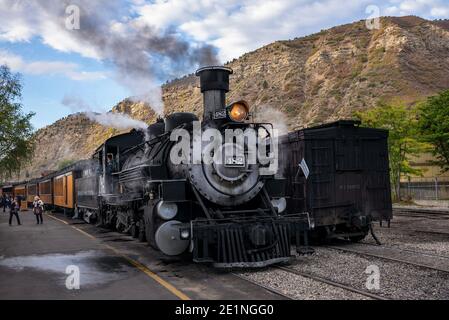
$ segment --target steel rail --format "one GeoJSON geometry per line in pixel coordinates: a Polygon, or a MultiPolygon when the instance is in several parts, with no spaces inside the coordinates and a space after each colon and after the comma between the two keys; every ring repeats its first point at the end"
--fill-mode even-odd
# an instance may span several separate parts
{"type": "Polygon", "coordinates": [[[349,291],[355,293],[368,297],[375,300],[391,300],[390,298],[382,296],[362,290],[343,284],[323,277],[314,275],[284,266],[277,266],[274,268],[290,273],[300,276],[304,277],[320,282],[349,291]]]}
{"type": "MultiPolygon", "coordinates": [[[[398,258],[389,257],[374,253],[366,252],[351,248],[352,249],[332,246],[323,246],[323,247],[335,250],[352,253],[356,254],[361,255],[369,256],[385,260],[402,263],[414,266],[421,268],[424,268],[441,272],[445,273],[449,273],[449,270],[444,269],[423,264],[416,262],[408,261],[398,258]]],[[[411,251],[401,250],[403,249],[389,247],[388,249],[392,249],[394,250],[406,252],[410,252],[411,251]]],[[[412,252],[423,255],[426,255],[426,253],[412,252]]],[[[442,258],[448,259],[448,257],[440,256],[442,258]]],[[[427,256],[432,256],[431,254],[427,256]]]]}
{"type": "Polygon", "coordinates": [[[245,277],[236,273],[230,273],[233,275],[237,277],[242,280],[246,281],[254,285],[262,288],[272,293],[282,297],[288,300],[294,300],[294,298],[283,293],[278,290],[262,284],[260,283],[245,277]]]}

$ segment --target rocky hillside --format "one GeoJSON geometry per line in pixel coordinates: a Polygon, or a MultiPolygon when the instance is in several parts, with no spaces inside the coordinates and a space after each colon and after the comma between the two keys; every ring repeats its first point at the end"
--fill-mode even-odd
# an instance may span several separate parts
{"type": "MultiPolygon", "coordinates": [[[[413,102],[436,92],[449,88],[449,23],[445,21],[432,22],[416,17],[403,17],[401,18],[381,18],[381,29],[371,31],[367,29],[363,21],[337,27],[308,36],[287,41],[278,41],[243,56],[227,64],[235,70],[231,82],[230,100],[242,98],[248,101],[258,111],[268,106],[282,111],[287,115],[289,128],[293,129],[308,125],[351,116],[353,111],[371,107],[381,100],[399,99],[408,102],[413,102]]],[[[164,88],[164,99],[167,111],[186,110],[201,113],[201,98],[196,77],[192,75],[171,83],[164,88]]]]}
{"type": "MultiPolygon", "coordinates": [[[[278,41],[246,54],[228,63],[235,71],[231,78],[229,100],[244,99],[249,102],[254,113],[260,115],[259,120],[269,119],[274,109],[282,112],[289,128],[294,129],[309,125],[350,117],[354,111],[372,107],[380,101],[400,100],[411,103],[430,95],[449,88],[449,21],[428,21],[417,17],[381,18],[381,29],[369,30],[362,21],[329,29],[309,36],[286,41],[278,41]]],[[[115,129],[105,128],[91,121],[81,114],[74,114],[36,132],[36,140],[39,145],[31,165],[27,168],[30,176],[36,176],[42,169],[55,169],[62,160],[86,158],[106,138],[118,133],[115,129]]],[[[178,111],[189,111],[201,115],[202,105],[198,79],[192,74],[163,85],[163,97],[166,114],[178,111]]],[[[113,108],[113,112],[126,112],[136,118],[149,122],[155,117],[148,107],[125,100],[113,108]]]]}

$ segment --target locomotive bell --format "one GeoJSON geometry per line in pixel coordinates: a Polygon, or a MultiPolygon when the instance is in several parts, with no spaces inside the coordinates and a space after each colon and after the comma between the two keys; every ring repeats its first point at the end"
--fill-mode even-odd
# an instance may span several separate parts
{"type": "Polygon", "coordinates": [[[226,94],[229,90],[229,75],[233,73],[232,69],[221,66],[202,67],[196,71],[196,75],[200,77],[200,87],[203,94],[203,99],[204,111],[203,116],[204,120],[224,118],[226,115],[226,94]],[[222,114],[224,111],[224,117],[222,114]]]}

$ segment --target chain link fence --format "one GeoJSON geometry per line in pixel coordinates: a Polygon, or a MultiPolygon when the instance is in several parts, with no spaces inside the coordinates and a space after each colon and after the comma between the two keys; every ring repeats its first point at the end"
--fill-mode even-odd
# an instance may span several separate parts
{"type": "Polygon", "coordinates": [[[408,182],[403,182],[400,184],[401,190],[401,199],[428,200],[449,200],[449,177],[440,178],[434,177],[436,178],[409,178],[408,182]]]}

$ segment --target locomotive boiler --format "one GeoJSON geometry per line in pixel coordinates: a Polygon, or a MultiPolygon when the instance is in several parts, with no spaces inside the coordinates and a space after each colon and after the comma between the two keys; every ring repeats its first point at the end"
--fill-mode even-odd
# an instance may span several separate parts
{"type": "Polygon", "coordinates": [[[226,94],[229,90],[229,77],[232,73],[232,69],[216,66],[202,68],[197,71],[203,96],[203,116],[201,121],[192,113],[174,113],[151,124],[145,132],[135,130],[109,139],[97,149],[92,158],[92,165],[83,171],[82,177],[76,180],[77,212],[86,220],[129,233],[169,256],[176,256],[191,252],[194,262],[208,262],[217,267],[259,267],[290,260],[292,239],[298,251],[307,243],[308,218],[301,213],[286,214],[285,179],[279,175],[277,167],[277,139],[271,123],[252,123],[248,105],[244,100],[226,105],[226,94]]]}

